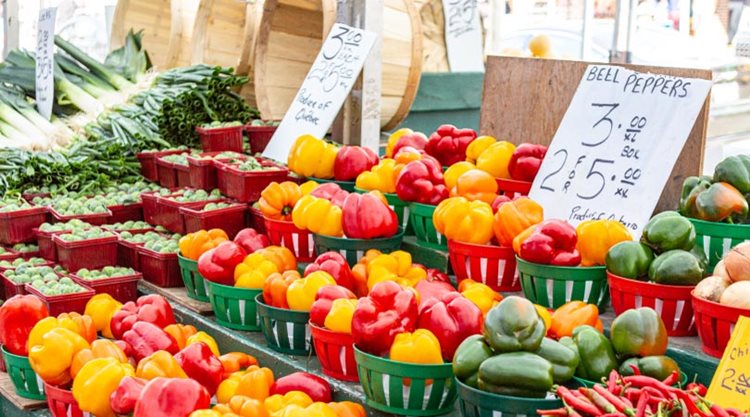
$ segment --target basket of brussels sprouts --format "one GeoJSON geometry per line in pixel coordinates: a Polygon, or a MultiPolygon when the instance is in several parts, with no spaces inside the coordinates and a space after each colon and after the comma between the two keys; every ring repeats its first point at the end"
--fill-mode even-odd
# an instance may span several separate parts
{"type": "Polygon", "coordinates": [[[190,171],[190,186],[194,188],[199,188],[209,191],[217,187],[217,175],[214,163],[215,160],[229,161],[235,158],[242,157],[242,154],[236,152],[228,151],[226,152],[205,152],[198,155],[189,155],[187,158],[190,171]]]}
{"type": "Polygon", "coordinates": [[[94,227],[89,229],[72,231],[67,233],[54,235],[53,240],[56,246],[58,261],[63,267],[70,271],[76,271],[83,268],[95,269],[110,265],[115,265],[117,261],[117,246],[118,238],[116,234],[98,227],[94,227]]]}
{"type": "Polygon", "coordinates": [[[183,217],[180,213],[180,208],[183,207],[193,208],[202,206],[209,202],[218,202],[224,200],[218,189],[213,190],[210,192],[200,189],[187,189],[168,196],[160,196],[156,201],[156,214],[153,219],[153,224],[159,225],[174,233],[185,234],[185,225],[183,217]]]}
{"type": "Polygon", "coordinates": [[[133,268],[117,266],[105,266],[104,268],[93,270],[85,269],[81,269],[70,276],[75,282],[86,286],[92,289],[98,294],[107,293],[121,303],[136,300],[138,296],[137,283],[143,276],[140,272],[135,271],[133,268]]]}
{"type": "Polygon", "coordinates": [[[269,160],[258,157],[244,157],[229,162],[215,161],[217,172],[217,181],[218,187],[222,194],[244,203],[250,203],[258,200],[263,189],[272,182],[282,182],[287,179],[288,169],[269,160]]]}
{"type": "Polygon", "coordinates": [[[252,154],[261,153],[264,151],[276,130],[279,124],[279,121],[273,121],[265,122],[261,120],[253,120],[249,125],[245,125],[245,131],[247,134],[249,139],[250,151],[252,154]]]}
{"type": "Polygon", "coordinates": [[[53,261],[57,261],[56,247],[52,239],[54,235],[66,232],[80,229],[81,230],[91,228],[91,224],[85,222],[79,219],[74,219],[67,222],[50,224],[52,223],[42,223],[39,228],[35,230],[40,257],[53,261]]]}
{"type": "Polygon", "coordinates": [[[17,258],[12,260],[6,260],[0,261],[0,272],[15,269],[21,266],[51,266],[55,263],[42,258],[33,258],[27,259],[21,258],[17,258]]]}
{"type": "Polygon", "coordinates": [[[80,314],[84,313],[87,302],[95,295],[95,291],[87,286],[76,283],[71,278],[63,277],[55,281],[36,280],[29,284],[25,284],[25,288],[28,293],[37,296],[47,304],[50,316],[55,316],[64,313],[76,312],[80,314]]]}
{"type": "Polygon", "coordinates": [[[146,222],[142,220],[129,220],[127,221],[104,225],[101,227],[107,230],[119,233],[124,232],[128,232],[132,234],[144,233],[146,232],[156,230],[153,226],[146,222]]]}
{"type": "Polygon", "coordinates": [[[17,253],[21,257],[25,259],[29,259],[33,257],[39,257],[40,253],[38,244],[34,243],[19,243],[14,245],[11,249],[17,253]]]}
{"type": "Polygon", "coordinates": [[[141,168],[141,173],[147,180],[155,182],[159,180],[156,162],[161,157],[175,154],[186,153],[188,149],[167,149],[169,150],[155,151],[146,151],[135,154],[139,160],[141,168]]]}
{"type": "Polygon", "coordinates": [[[247,205],[242,203],[220,202],[206,204],[200,208],[194,208],[184,207],[180,208],[180,212],[184,219],[186,232],[191,233],[200,230],[220,229],[225,231],[231,240],[238,232],[246,227],[247,223],[248,212],[247,205]]]}
{"type": "Polygon", "coordinates": [[[181,236],[176,234],[169,236],[160,235],[157,237],[153,237],[142,245],[137,247],[139,267],[144,279],[158,286],[166,288],[173,287],[180,287],[184,285],[181,275],[177,254],[179,252],[178,241],[181,236]]]}
{"type": "Polygon", "coordinates": [[[25,242],[33,241],[35,236],[33,230],[46,220],[47,212],[46,207],[40,206],[33,206],[26,201],[21,199],[9,201],[0,201],[0,243],[8,245],[25,242]]]}
{"type": "Polygon", "coordinates": [[[49,207],[50,214],[59,222],[66,222],[73,219],[78,219],[86,222],[92,225],[101,225],[107,223],[112,215],[112,213],[101,199],[89,198],[73,198],[65,197],[55,201],[49,207]]]}
{"type": "Polygon", "coordinates": [[[201,147],[204,152],[219,152],[226,151],[243,152],[243,125],[240,121],[224,122],[214,121],[195,128],[200,137],[201,147]]]}
{"type": "Polygon", "coordinates": [[[158,181],[161,186],[169,188],[190,186],[189,168],[187,160],[187,153],[169,155],[158,158],[156,162],[158,174],[158,181]]]}
{"type": "Polygon", "coordinates": [[[16,251],[10,247],[6,247],[0,246],[0,260],[12,260],[20,257],[20,254],[16,251]]]}
{"type": "Polygon", "coordinates": [[[140,265],[137,248],[144,245],[146,241],[161,238],[163,235],[152,230],[153,231],[139,232],[133,232],[127,231],[119,232],[118,248],[117,255],[117,264],[121,266],[130,267],[140,272],[140,265]]]}
{"type": "Polygon", "coordinates": [[[59,279],[60,275],[53,267],[45,265],[35,266],[26,264],[13,269],[6,270],[0,274],[3,282],[4,298],[7,299],[15,295],[26,295],[25,284],[33,282],[37,280],[49,281],[59,279]]]}

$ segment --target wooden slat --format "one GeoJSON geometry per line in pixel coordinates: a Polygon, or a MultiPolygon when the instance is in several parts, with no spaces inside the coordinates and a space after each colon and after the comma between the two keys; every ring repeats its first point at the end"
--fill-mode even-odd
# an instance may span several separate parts
{"type": "Polygon", "coordinates": [[[16,394],[14,386],[8,373],[2,372],[0,375],[0,394],[10,401],[16,408],[23,410],[30,410],[42,408],[47,406],[47,401],[32,400],[20,397],[16,394]]]}

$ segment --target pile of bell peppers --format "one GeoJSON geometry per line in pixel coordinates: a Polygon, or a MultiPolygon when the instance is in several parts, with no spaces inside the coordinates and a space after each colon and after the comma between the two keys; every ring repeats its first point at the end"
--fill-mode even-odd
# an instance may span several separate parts
{"type": "Polygon", "coordinates": [[[466,149],[466,160],[477,168],[491,174],[494,178],[508,179],[532,183],[547,152],[547,146],[523,143],[518,146],[506,141],[498,141],[494,138],[489,136],[481,136],[472,142],[466,149]]]}
{"type": "Polygon", "coordinates": [[[689,177],[684,180],[680,202],[680,213],[688,217],[711,222],[744,223],[748,221],[748,203],[747,196],[750,192],[750,158],[746,155],[733,155],[722,160],[715,168],[713,176],[689,177]]]}

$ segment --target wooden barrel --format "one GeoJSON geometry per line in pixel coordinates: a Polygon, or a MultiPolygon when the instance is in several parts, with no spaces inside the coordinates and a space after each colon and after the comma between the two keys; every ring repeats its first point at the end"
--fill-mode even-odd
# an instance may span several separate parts
{"type": "MultiPolygon", "coordinates": [[[[281,119],[286,112],[318,53],[322,43],[336,19],[336,0],[266,0],[256,44],[255,63],[255,93],[258,107],[264,119],[281,119]]],[[[385,131],[398,125],[406,116],[415,97],[422,69],[422,42],[420,18],[412,0],[384,0],[385,6],[383,18],[381,125],[385,131]]]]}
{"type": "Polygon", "coordinates": [[[254,40],[254,33],[256,26],[256,3],[250,3],[244,0],[201,0],[196,17],[193,32],[193,46],[191,58],[193,63],[204,63],[210,65],[218,65],[235,68],[238,74],[245,75],[249,72],[249,58],[254,40]]]}
{"type": "Polygon", "coordinates": [[[450,71],[445,40],[445,34],[444,27],[445,23],[442,0],[414,0],[420,15],[422,26],[423,58],[423,72],[448,72],[450,71]]]}

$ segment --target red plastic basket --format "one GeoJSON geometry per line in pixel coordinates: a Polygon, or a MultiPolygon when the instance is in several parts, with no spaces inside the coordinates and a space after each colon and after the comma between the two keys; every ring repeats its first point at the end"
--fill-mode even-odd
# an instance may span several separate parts
{"type": "Polygon", "coordinates": [[[157,213],[157,202],[159,195],[157,191],[150,191],[148,192],[144,192],[140,194],[143,213],[143,220],[150,224],[155,224],[154,219],[157,213]]]}
{"type": "Polygon", "coordinates": [[[177,174],[177,170],[172,162],[166,161],[161,159],[157,159],[156,164],[158,175],[158,180],[159,184],[163,187],[169,188],[173,188],[178,186],[177,174]]]}
{"type": "Polygon", "coordinates": [[[515,254],[512,248],[492,245],[479,245],[448,240],[448,246],[449,258],[454,272],[458,281],[468,278],[487,285],[496,291],[507,291],[516,292],[521,290],[520,282],[517,271],[515,254]]]}
{"type": "Polygon", "coordinates": [[[9,247],[5,247],[5,253],[1,254],[0,255],[0,261],[5,260],[11,260],[15,259],[19,257],[22,257],[20,252],[18,252],[9,247]]]}
{"type": "MultiPolygon", "coordinates": [[[[222,152],[205,152],[200,155],[201,157],[210,156],[212,159],[203,159],[198,157],[192,156],[187,157],[189,167],[190,183],[191,187],[210,191],[217,188],[217,175],[213,157],[221,153],[222,152]]],[[[224,157],[218,160],[225,160],[224,157]]]]}
{"type": "Polygon", "coordinates": [[[504,195],[512,199],[518,197],[523,196],[527,196],[530,191],[533,182],[511,180],[513,179],[506,179],[496,178],[498,186],[498,195],[504,195]]]}
{"type": "Polygon", "coordinates": [[[15,211],[0,213],[0,243],[8,245],[25,242],[32,242],[35,238],[34,229],[46,221],[47,211],[47,207],[38,206],[15,211]]]}
{"type": "Polygon", "coordinates": [[[138,261],[140,265],[140,269],[143,275],[143,279],[163,288],[176,287],[180,287],[184,286],[179,266],[177,253],[161,253],[155,252],[141,246],[137,248],[138,254],[138,261]]]}
{"type": "Polygon", "coordinates": [[[45,198],[51,196],[51,193],[45,192],[34,192],[24,191],[22,194],[22,198],[28,202],[28,203],[33,204],[33,202],[34,198],[39,197],[45,198]]]}
{"type": "Polygon", "coordinates": [[[612,306],[616,316],[631,308],[650,307],[659,313],[666,327],[668,335],[677,337],[692,336],[696,333],[691,295],[694,286],[679,286],[659,284],[635,280],[614,275],[607,271],[607,275],[612,306]]]}
{"type": "Polygon", "coordinates": [[[47,296],[43,294],[29,284],[25,284],[25,289],[27,293],[38,297],[47,304],[50,316],[56,316],[63,313],[76,312],[80,314],[84,313],[86,304],[95,294],[94,290],[85,285],[81,285],[85,290],[78,293],[57,295],[53,296],[47,296]]]}
{"type": "Polygon", "coordinates": [[[75,274],[71,274],[70,278],[76,282],[92,289],[98,294],[107,293],[121,303],[125,303],[129,301],[135,301],[138,297],[137,283],[143,276],[140,272],[136,272],[135,274],[124,276],[91,280],[87,280],[80,277],[75,274]]]}
{"type": "Polygon", "coordinates": [[[184,219],[180,211],[181,208],[194,208],[201,207],[210,202],[219,202],[224,200],[221,198],[203,201],[182,203],[166,198],[159,197],[156,202],[156,214],[153,218],[153,224],[160,225],[173,233],[185,234],[185,224],[184,219]]]}
{"type": "Polygon", "coordinates": [[[701,342],[703,351],[709,355],[719,358],[723,356],[724,351],[730,339],[734,327],[740,316],[750,317],[750,310],[733,307],[724,305],[698,297],[693,292],[692,297],[692,303],[695,314],[695,323],[701,342]]]}
{"type": "Polygon", "coordinates": [[[248,213],[246,204],[239,203],[226,208],[208,211],[200,211],[204,207],[195,208],[183,207],[179,210],[184,220],[186,233],[191,233],[200,230],[208,230],[216,228],[224,230],[231,239],[241,230],[247,226],[247,221],[248,213]]]}
{"type": "Polygon", "coordinates": [[[323,373],[333,378],[345,381],[355,382],[359,381],[356,362],[354,358],[354,341],[352,335],[343,333],[335,332],[322,328],[310,323],[310,326],[315,352],[320,361],[323,373]]]}
{"type": "Polygon", "coordinates": [[[69,271],[77,271],[82,268],[93,269],[98,269],[103,267],[116,265],[117,261],[117,256],[118,238],[116,235],[93,239],[70,242],[62,240],[58,234],[52,237],[56,247],[58,261],[63,267],[69,271]]]}
{"type": "Polygon", "coordinates": [[[54,235],[62,233],[58,231],[54,232],[45,232],[38,229],[33,229],[37,239],[37,243],[39,247],[39,255],[43,258],[50,261],[57,261],[56,247],[52,239],[54,235]]]}
{"type": "Polygon", "coordinates": [[[191,185],[190,169],[189,165],[184,165],[174,164],[174,168],[176,172],[177,178],[177,187],[190,187],[191,185]]]}
{"type": "Polygon", "coordinates": [[[35,251],[19,252],[18,253],[19,256],[25,259],[29,259],[35,257],[41,257],[40,249],[35,251]]]}
{"type": "Polygon", "coordinates": [[[245,131],[249,137],[250,153],[254,154],[263,152],[267,146],[276,130],[278,126],[259,126],[245,125],[245,131]]]}
{"type": "Polygon", "coordinates": [[[80,214],[76,215],[63,215],[57,212],[51,205],[49,208],[49,212],[52,216],[55,219],[59,222],[67,222],[74,219],[78,219],[82,221],[86,222],[92,225],[101,225],[109,223],[112,215],[112,211],[108,210],[102,213],[80,214]]]}
{"type": "Polygon", "coordinates": [[[232,151],[240,153],[243,151],[243,141],[242,134],[244,126],[240,125],[239,126],[208,128],[196,127],[195,131],[199,134],[202,150],[205,152],[211,152],[232,151]]]}
{"type": "Polygon", "coordinates": [[[17,295],[23,295],[27,294],[25,290],[25,284],[21,283],[16,283],[6,277],[4,273],[0,273],[0,279],[2,279],[3,289],[3,299],[7,300],[11,297],[17,295]]]}
{"type": "Polygon", "coordinates": [[[266,233],[273,245],[280,246],[284,246],[291,250],[299,262],[314,262],[316,255],[313,234],[306,230],[297,228],[292,221],[281,221],[265,218],[266,233]]]}
{"type": "Polygon", "coordinates": [[[140,272],[140,266],[137,248],[144,245],[143,243],[135,243],[122,240],[118,240],[117,259],[117,265],[118,265],[132,268],[140,272]]]}
{"type": "Polygon", "coordinates": [[[156,182],[159,178],[158,171],[156,163],[158,159],[163,156],[175,154],[187,153],[187,150],[164,150],[166,151],[146,152],[141,152],[136,155],[139,160],[141,168],[141,174],[148,180],[156,182]]]}
{"type": "Polygon", "coordinates": [[[253,171],[247,172],[238,170],[233,166],[225,162],[219,161],[215,161],[215,165],[217,169],[217,182],[219,190],[225,195],[244,203],[250,203],[258,200],[262,191],[272,182],[283,182],[287,177],[289,171],[286,168],[267,160],[257,158],[259,162],[265,166],[274,166],[279,170],[265,171],[253,171]]]}
{"type": "Polygon", "coordinates": [[[267,232],[265,222],[265,218],[260,210],[256,208],[251,206],[250,209],[250,227],[254,228],[258,233],[266,234],[267,232]]]}
{"type": "Polygon", "coordinates": [[[109,220],[110,223],[122,223],[130,220],[135,221],[144,220],[143,207],[143,203],[132,203],[134,204],[108,206],[108,208],[112,214],[109,220]]]}
{"type": "Polygon", "coordinates": [[[77,403],[70,390],[67,390],[45,383],[45,392],[50,413],[54,417],[96,417],[89,413],[81,411],[77,403]]]}

